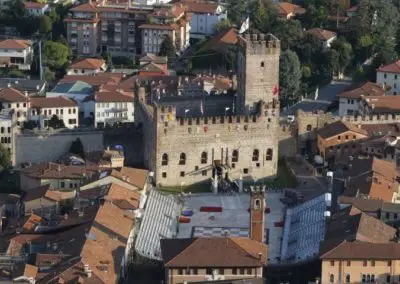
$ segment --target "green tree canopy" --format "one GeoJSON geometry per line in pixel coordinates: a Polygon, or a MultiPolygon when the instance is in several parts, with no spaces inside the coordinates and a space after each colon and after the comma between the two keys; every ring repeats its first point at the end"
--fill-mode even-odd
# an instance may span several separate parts
{"type": "Polygon", "coordinates": [[[57,42],[51,41],[47,41],[44,43],[43,54],[43,59],[44,63],[50,67],[54,68],[58,68],[62,67],[68,62],[71,52],[69,47],[57,42]]]}
{"type": "Polygon", "coordinates": [[[352,46],[345,38],[341,37],[334,41],[331,45],[331,49],[337,51],[338,55],[338,61],[337,70],[335,67],[335,71],[343,73],[346,69],[352,62],[353,58],[353,51],[352,46]]]}
{"type": "Polygon", "coordinates": [[[166,56],[170,58],[176,56],[176,49],[171,37],[167,36],[166,36],[162,42],[160,46],[159,56],[166,56]]]}
{"type": "Polygon", "coordinates": [[[40,17],[39,22],[39,29],[40,33],[46,34],[52,31],[52,24],[53,26],[52,20],[49,16],[45,15],[44,15],[40,17]]]}
{"type": "Polygon", "coordinates": [[[79,155],[82,158],[84,158],[84,147],[79,137],[75,141],[73,141],[70,147],[69,152],[73,154],[79,155]]]}
{"type": "Polygon", "coordinates": [[[1,144],[0,145],[0,171],[2,171],[10,168],[12,164],[11,162],[11,158],[10,151],[7,149],[1,144]]]}
{"type": "Polygon", "coordinates": [[[215,28],[215,32],[217,33],[226,29],[232,26],[231,22],[227,19],[224,19],[216,23],[215,28]]]}
{"type": "Polygon", "coordinates": [[[280,99],[282,102],[283,106],[287,105],[294,102],[298,100],[299,96],[298,91],[299,91],[302,74],[300,63],[299,59],[296,53],[290,50],[286,50],[281,53],[280,60],[279,80],[280,82],[280,99]]]}
{"type": "Polygon", "coordinates": [[[55,128],[53,129],[65,128],[65,127],[64,123],[62,119],[59,119],[57,115],[53,115],[49,121],[48,122],[48,127],[55,128]]]}

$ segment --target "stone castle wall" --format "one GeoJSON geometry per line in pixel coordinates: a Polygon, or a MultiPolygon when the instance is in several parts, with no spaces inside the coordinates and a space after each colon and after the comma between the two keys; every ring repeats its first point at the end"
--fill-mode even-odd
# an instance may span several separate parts
{"type": "Polygon", "coordinates": [[[212,176],[212,164],[220,163],[229,169],[229,174],[231,178],[250,177],[258,179],[275,176],[278,156],[279,122],[279,109],[270,104],[261,104],[258,114],[250,116],[232,116],[188,118],[174,118],[175,108],[157,108],[157,126],[156,177],[157,183],[167,186],[177,185],[177,181],[184,184],[191,184],[209,180],[212,176]],[[162,165],[163,154],[168,154],[168,165],[162,165]],[[238,150],[238,162],[232,160],[234,150],[238,150]],[[254,150],[258,150],[259,156],[258,161],[253,161],[254,150]],[[185,163],[181,165],[180,160],[182,152],[186,158],[185,163]],[[201,161],[203,151],[207,156],[207,161],[201,161]],[[271,156],[267,159],[267,150],[271,156]]]}

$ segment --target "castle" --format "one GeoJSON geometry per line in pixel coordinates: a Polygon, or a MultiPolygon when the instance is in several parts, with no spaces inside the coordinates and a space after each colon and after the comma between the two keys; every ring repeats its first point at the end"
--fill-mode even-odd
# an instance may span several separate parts
{"type": "Polygon", "coordinates": [[[239,179],[259,180],[276,176],[278,156],[279,126],[279,69],[280,41],[272,35],[256,34],[246,34],[238,36],[237,94],[176,96],[155,96],[142,84],[136,82],[137,94],[136,121],[142,125],[144,141],[144,165],[153,172],[156,183],[163,186],[178,186],[194,184],[212,180],[216,183],[223,180],[233,181],[239,179]]]}

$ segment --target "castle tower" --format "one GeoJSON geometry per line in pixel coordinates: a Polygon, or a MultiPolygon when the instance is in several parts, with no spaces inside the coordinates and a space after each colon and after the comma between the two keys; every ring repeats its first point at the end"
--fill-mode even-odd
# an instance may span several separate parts
{"type": "Polygon", "coordinates": [[[265,233],[264,225],[265,223],[264,216],[265,216],[264,212],[265,208],[265,186],[261,187],[257,186],[255,187],[251,186],[250,195],[250,239],[263,243],[264,243],[265,233]]]}
{"type": "Polygon", "coordinates": [[[238,36],[238,44],[239,48],[238,57],[237,84],[237,104],[238,108],[242,114],[255,113],[257,103],[262,100],[268,103],[278,99],[279,87],[279,68],[280,42],[276,37],[270,34],[245,34],[238,36]]]}

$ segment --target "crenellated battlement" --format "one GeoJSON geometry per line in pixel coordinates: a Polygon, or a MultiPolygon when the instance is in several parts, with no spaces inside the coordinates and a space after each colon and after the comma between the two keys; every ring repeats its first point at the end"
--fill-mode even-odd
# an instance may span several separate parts
{"type": "Polygon", "coordinates": [[[358,115],[350,116],[334,117],[335,120],[340,120],[351,123],[366,124],[371,124],[376,123],[374,124],[395,123],[399,123],[400,121],[400,115],[394,114],[393,115],[387,114],[384,114],[380,115],[372,115],[356,116],[358,115]]]}
{"type": "Polygon", "coordinates": [[[156,118],[158,123],[166,125],[171,122],[177,126],[185,126],[201,125],[205,126],[210,125],[228,125],[245,123],[246,124],[263,122],[267,121],[270,122],[276,119],[279,119],[279,105],[278,101],[270,102],[269,103],[261,102],[257,113],[253,115],[232,115],[210,116],[188,117],[178,117],[176,114],[176,107],[172,106],[154,106],[154,112],[155,112],[153,117],[156,118]]]}
{"type": "Polygon", "coordinates": [[[246,54],[280,54],[280,40],[271,34],[245,34],[242,36],[238,36],[238,45],[244,50],[246,54]]]}

